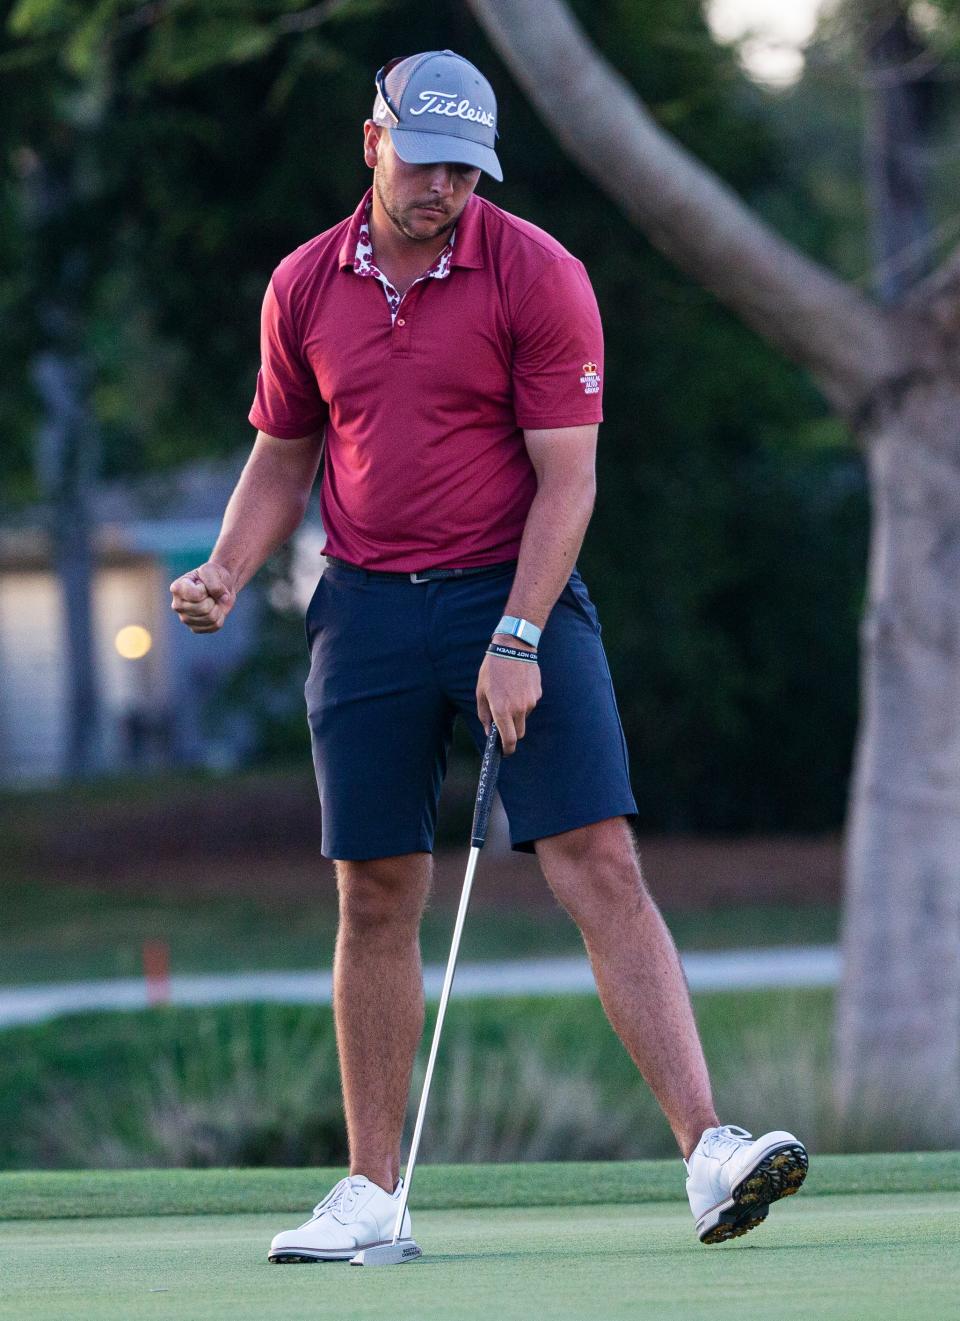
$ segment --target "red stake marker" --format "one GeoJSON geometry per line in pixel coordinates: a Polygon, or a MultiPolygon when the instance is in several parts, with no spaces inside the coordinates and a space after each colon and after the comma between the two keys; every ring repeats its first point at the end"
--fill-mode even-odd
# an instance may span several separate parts
{"type": "Polygon", "coordinates": [[[169,1003],[171,998],[170,977],[170,956],[167,942],[159,940],[146,940],[143,945],[143,965],[146,984],[148,1004],[152,1006],[169,1003]]]}

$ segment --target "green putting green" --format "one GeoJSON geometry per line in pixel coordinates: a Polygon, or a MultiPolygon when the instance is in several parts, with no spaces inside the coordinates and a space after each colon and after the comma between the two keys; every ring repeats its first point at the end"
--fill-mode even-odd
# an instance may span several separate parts
{"type": "Polygon", "coordinates": [[[359,1270],[344,1264],[270,1266],[264,1256],[272,1234],[305,1218],[310,1200],[324,1191],[314,1171],[170,1171],[0,1176],[0,1317],[49,1321],[167,1321],[287,1321],[294,1316],[517,1321],[548,1316],[550,1321],[741,1318],[745,1313],[848,1321],[941,1318],[953,1314],[960,1285],[960,1160],[954,1153],[915,1156],[832,1157],[815,1160],[805,1191],[774,1207],[766,1224],[747,1237],[710,1249],[697,1243],[675,1161],[625,1165],[423,1168],[414,1195],[414,1232],[425,1256],[407,1267],[359,1270]],[[223,1214],[232,1186],[262,1210],[223,1214]],[[84,1181],[93,1195],[86,1217],[81,1208],[84,1181]],[[311,1189],[292,1216],[287,1202],[311,1189]],[[559,1203],[544,1206],[537,1190],[559,1203]],[[154,1215],[143,1204],[153,1191],[154,1215]]]}

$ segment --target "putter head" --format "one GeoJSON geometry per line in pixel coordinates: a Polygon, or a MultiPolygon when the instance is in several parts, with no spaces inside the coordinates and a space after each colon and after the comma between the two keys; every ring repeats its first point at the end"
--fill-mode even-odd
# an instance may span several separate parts
{"type": "Polygon", "coordinates": [[[401,1239],[394,1243],[380,1244],[360,1251],[350,1259],[350,1264],[364,1266],[382,1266],[402,1264],[416,1260],[423,1254],[413,1239],[401,1239]]]}

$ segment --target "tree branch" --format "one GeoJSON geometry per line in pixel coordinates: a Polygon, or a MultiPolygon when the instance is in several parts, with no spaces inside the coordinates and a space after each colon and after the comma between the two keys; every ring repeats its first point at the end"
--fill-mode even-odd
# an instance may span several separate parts
{"type": "Polygon", "coordinates": [[[626,82],[594,49],[562,0],[467,0],[476,17],[551,131],[583,169],[658,249],[740,315],[753,329],[810,372],[834,408],[853,416],[881,382],[904,371],[886,318],[877,306],[777,235],[726,185],[662,129],[626,82]]]}
{"type": "Polygon", "coordinates": [[[347,4],[349,0],[322,0],[306,10],[292,12],[276,20],[276,25],[279,30],[285,32],[304,32],[320,26],[347,4]]]}
{"type": "Polygon", "coordinates": [[[958,245],[946,260],[924,280],[914,286],[905,302],[905,309],[930,320],[943,335],[955,341],[960,337],[960,245],[958,245]]]}

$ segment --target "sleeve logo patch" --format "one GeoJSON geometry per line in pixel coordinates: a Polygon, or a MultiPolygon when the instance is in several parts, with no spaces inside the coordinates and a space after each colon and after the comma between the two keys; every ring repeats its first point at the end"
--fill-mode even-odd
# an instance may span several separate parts
{"type": "Polygon", "coordinates": [[[600,391],[600,376],[598,372],[597,364],[593,362],[585,362],[582,367],[582,374],[580,377],[580,381],[583,386],[585,395],[597,395],[600,391]]]}

